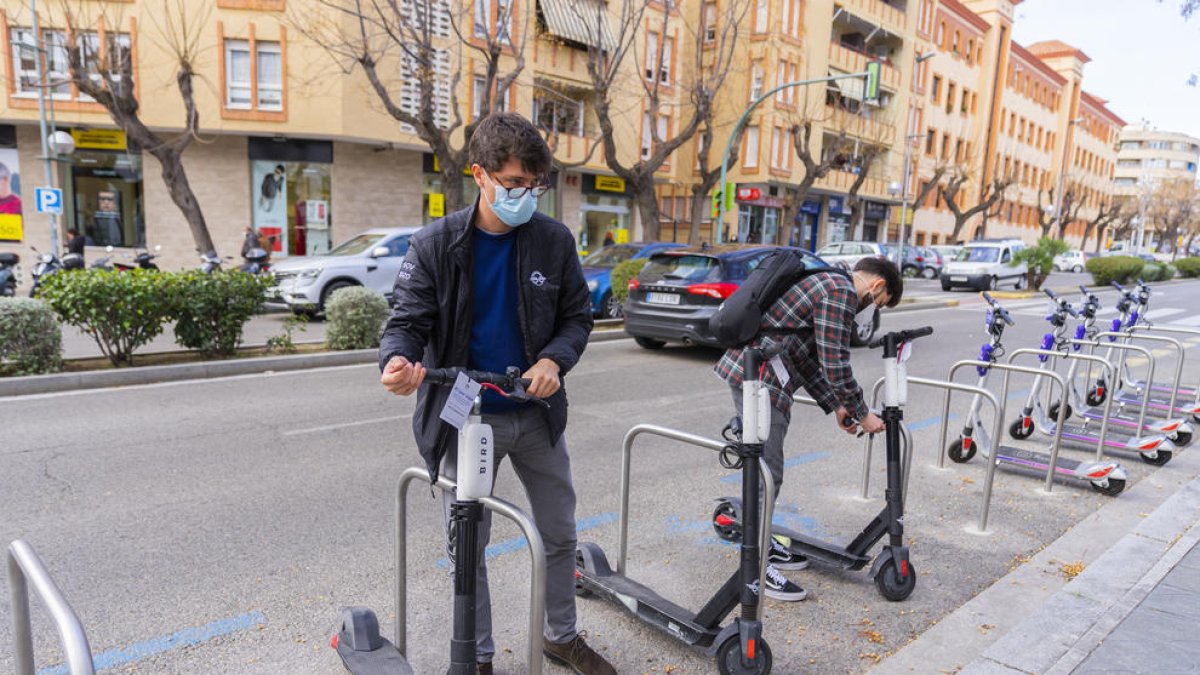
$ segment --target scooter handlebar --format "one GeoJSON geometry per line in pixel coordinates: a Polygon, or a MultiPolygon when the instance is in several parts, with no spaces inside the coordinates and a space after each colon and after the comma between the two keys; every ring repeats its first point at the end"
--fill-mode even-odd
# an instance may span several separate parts
{"type": "Polygon", "coordinates": [[[873,349],[882,346],[892,336],[897,343],[906,343],[918,338],[930,335],[934,332],[931,326],[892,332],[876,338],[869,343],[868,347],[873,349]]]}
{"type": "Polygon", "coordinates": [[[438,386],[453,386],[459,374],[463,372],[469,379],[482,384],[490,384],[500,387],[510,387],[519,383],[522,387],[530,385],[530,380],[511,375],[485,371],[470,370],[461,367],[427,368],[424,381],[430,384],[438,386]]]}

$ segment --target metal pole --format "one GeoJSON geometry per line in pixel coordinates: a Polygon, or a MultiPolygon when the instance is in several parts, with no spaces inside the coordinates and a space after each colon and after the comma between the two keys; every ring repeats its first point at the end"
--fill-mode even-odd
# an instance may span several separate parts
{"type": "Polygon", "coordinates": [[[59,635],[68,670],[71,675],[94,675],[94,665],[88,641],[80,620],[33,549],[24,540],[15,540],[8,548],[8,571],[13,614],[17,675],[35,675],[28,598],[28,584],[32,586],[49,612],[59,635]]]}
{"type": "Polygon", "coordinates": [[[867,71],[805,80],[786,83],[772,88],[750,104],[739,118],[728,139],[721,161],[721,167],[719,189],[721,197],[718,204],[718,216],[714,231],[719,232],[724,225],[728,160],[734,142],[742,128],[755,108],[776,93],[784,89],[818,83],[854,78],[867,78],[867,71]]]}
{"type": "MultiPolygon", "coordinates": [[[[42,158],[44,162],[44,171],[45,183],[47,187],[53,187],[55,183],[53,177],[52,161],[49,145],[46,116],[46,88],[48,84],[43,66],[38,14],[36,7],[36,0],[30,0],[30,8],[32,19],[31,27],[33,35],[35,68],[39,75],[38,90],[38,103],[42,158]]],[[[50,232],[50,253],[58,255],[59,241],[57,229],[57,215],[49,212],[50,232]]]]}

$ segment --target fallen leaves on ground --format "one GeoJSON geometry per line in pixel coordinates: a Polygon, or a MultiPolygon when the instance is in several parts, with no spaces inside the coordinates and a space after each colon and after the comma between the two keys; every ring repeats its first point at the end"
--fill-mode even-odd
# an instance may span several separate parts
{"type": "Polygon", "coordinates": [[[1065,563],[1061,565],[1060,570],[1067,580],[1072,580],[1078,576],[1085,568],[1083,561],[1077,561],[1072,563],[1065,563]]]}

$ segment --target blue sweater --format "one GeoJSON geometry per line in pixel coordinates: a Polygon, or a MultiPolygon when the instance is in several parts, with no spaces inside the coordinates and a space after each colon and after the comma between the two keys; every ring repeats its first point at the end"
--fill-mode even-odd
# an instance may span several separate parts
{"type": "MultiPolygon", "coordinates": [[[[469,368],[502,373],[510,366],[516,366],[523,372],[529,368],[518,317],[518,290],[516,244],[516,230],[497,236],[475,227],[473,235],[473,278],[469,368]]],[[[512,403],[492,391],[484,389],[483,411],[489,413],[507,413],[519,408],[520,404],[512,403]]]]}

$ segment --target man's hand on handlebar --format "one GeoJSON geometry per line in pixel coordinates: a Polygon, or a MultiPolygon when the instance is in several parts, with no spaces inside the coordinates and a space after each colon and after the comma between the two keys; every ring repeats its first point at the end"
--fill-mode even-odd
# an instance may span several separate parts
{"type": "Polygon", "coordinates": [[[857,422],[851,418],[845,408],[839,408],[836,412],[838,427],[850,435],[861,435],[861,433],[878,433],[884,431],[885,425],[883,421],[873,413],[869,413],[864,419],[857,422]]]}
{"type": "Polygon", "coordinates": [[[381,384],[391,393],[402,396],[407,396],[415,392],[424,379],[426,372],[425,368],[418,361],[415,365],[402,356],[393,356],[386,365],[381,377],[381,384]]]}
{"type": "Polygon", "coordinates": [[[871,434],[883,432],[885,428],[885,424],[882,419],[873,413],[868,413],[865,419],[861,420],[859,424],[864,432],[871,434]]]}
{"type": "Polygon", "coordinates": [[[526,388],[527,393],[535,397],[544,399],[550,397],[560,389],[561,383],[559,375],[560,369],[557,363],[550,359],[542,358],[521,376],[528,379],[530,383],[526,388]]]}

